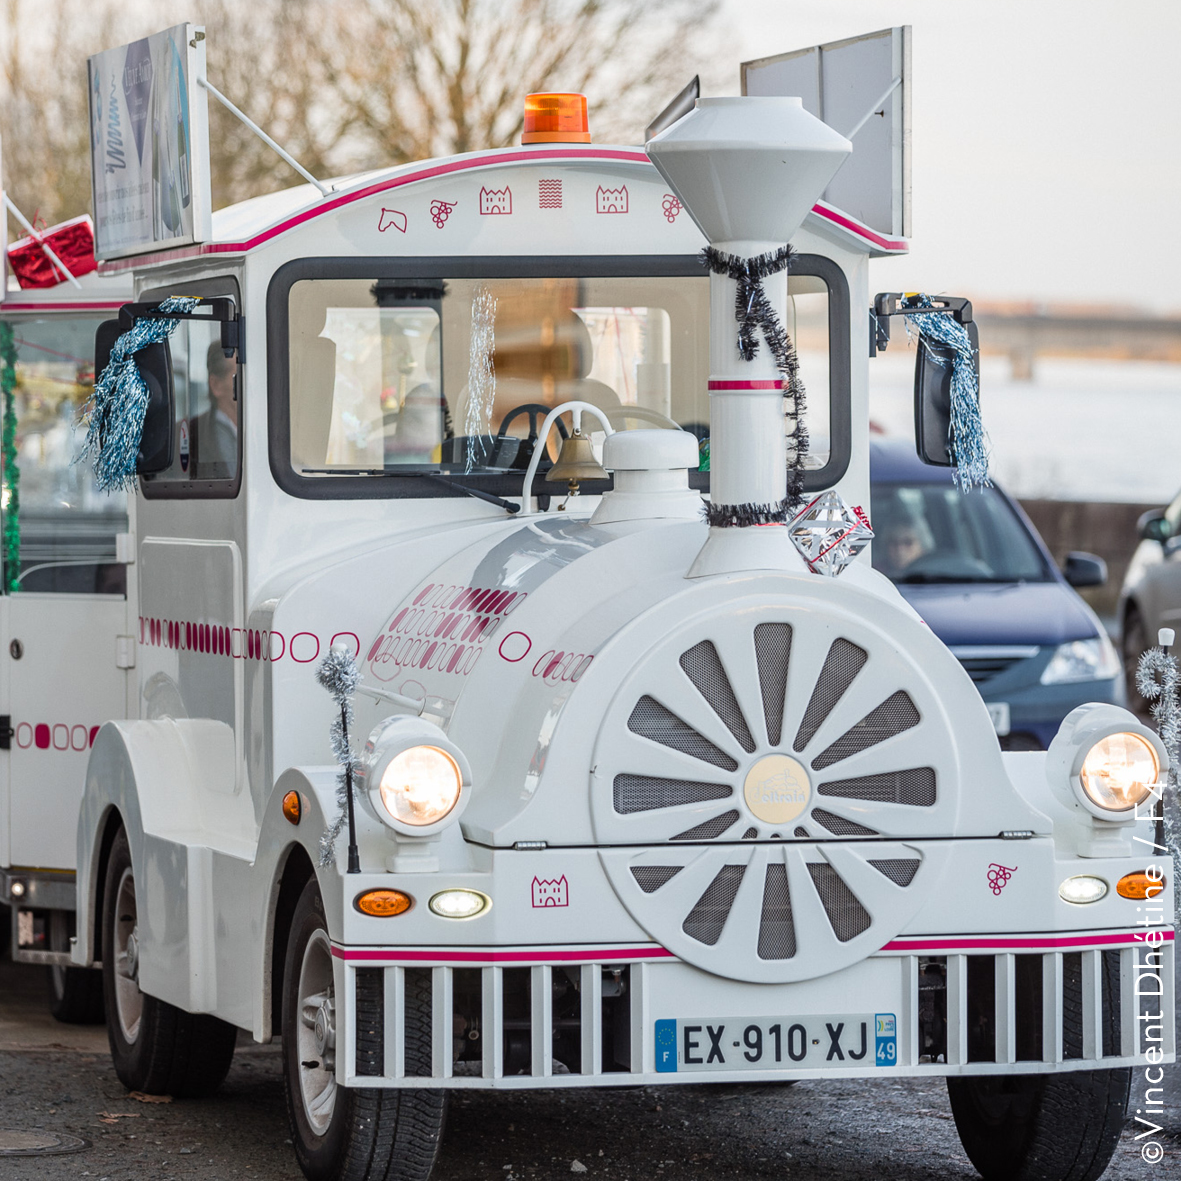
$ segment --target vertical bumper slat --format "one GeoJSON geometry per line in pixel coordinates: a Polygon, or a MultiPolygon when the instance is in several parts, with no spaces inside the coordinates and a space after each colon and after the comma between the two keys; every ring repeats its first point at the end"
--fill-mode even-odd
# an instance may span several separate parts
{"type": "Polygon", "coordinates": [[[388,1077],[401,1078],[405,1076],[405,969],[399,965],[384,969],[383,980],[384,1001],[383,1046],[384,1073],[388,1077]]]}
{"type": "Polygon", "coordinates": [[[914,1065],[918,1063],[920,1054],[919,1017],[919,960],[917,956],[905,956],[902,961],[902,988],[904,1023],[902,1030],[904,1040],[899,1041],[899,1064],[914,1065]]]}
{"type": "Polygon", "coordinates": [[[1102,1025],[1103,1019],[1102,988],[1102,952],[1098,950],[1086,950],[1081,953],[1082,970],[1082,1055],[1084,1060],[1094,1060],[1102,1057],[1103,1049],[1102,1025]]]}
{"type": "Polygon", "coordinates": [[[496,1079],[503,1077],[503,1047],[504,1043],[503,1020],[503,969],[496,967],[483,968],[481,976],[482,1077],[496,1079]]]}
{"type": "Polygon", "coordinates": [[[552,1075],[553,1052],[551,967],[547,965],[531,967],[530,992],[531,1016],[531,1072],[534,1077],[548,1077],[552,1075]]]}
{"type": "Polygon", "coordinates": [[[1011,954],[998,954],[994,961],[995,983],[995,1024],[996,1032],[995,1061],[999,1063],[1012,1063],[1016,1061],[1016,989],[1015,956],[1011,954]]]}
{"type": "Polygon", "coordinates": [[[346,962],[344,966],[344,982],[346,993],[350,1002],[345,1007],[343,1026],[337,1016],[337,1060],[344,1063],[345,1077],[350,1080],[356,1075],[356,1025],[357,1005],[356,988],[357,976],[355,967],[346,962]]]}
{"type": "Polygon", "coordinates": [[[947,1017],[947,1061],[949,1065],[961,1065],[967,1062],[968,1056],[967,962],[967,957],[962,955],[947,955],[946,1001],[947,1017]]]}
{"type": "Polygon", "coordinates": [[[580,999],[581,1073],[585,1075],[597,1075],[601,1073],[602,1057],[602,977],[601,966],[597,964],[587,964],[580,967],[580,999]]]}
{"type": "Polygon", "coordinates": [[[1042,1006],[1043,1062],[1058,1063],[1064,1060],[1062,1017],[1063,979],[1063,955],[1059,952],[1053,952],[1042,956],[1042,1006]]]}
{"type": "Polygon", "coordinates": [[[1120,1053],[1125,1056],[1135,1056],[1138,1052],[1138,1044],[1137,999],[1135,995],[1135,958],[1138,950],[1134,947],[1122,949],[1119,954],[1120,992],[1120,1053]]]}
{"type": "Polygon", "coordinates": [[[629,971],[630,991],[630,1069],[633,1073],[654,1071],[654,1043],[645,1036],[649,1026],[649,1014],[650,1004],[648,979],[649,965],[643,962],[632,964],[629,971]]]}
{"type": "Polygon", "coordinates": [[[454,1034],[453,1011],[453,969],[449,967],[434,967],[432,971],[431,1045],[432,1049],[432,1075],[437,1078],[451,1078],[453,1073],[453,1042],[454,1034]]]}
{"type": "Polygon", "coordinates": [[[1166,1054],[1176,1053],[1177,1037],[1176,1022],[1171,1018],[1175,1011],[1175,1000],[1176,978],[1175,944],[1162,943],[1158,945],[1160,957],[1160,971],[1162,984],[1162,992],[1160,1012],[1164,1015],[1163,1048],[1166,1054]]]}

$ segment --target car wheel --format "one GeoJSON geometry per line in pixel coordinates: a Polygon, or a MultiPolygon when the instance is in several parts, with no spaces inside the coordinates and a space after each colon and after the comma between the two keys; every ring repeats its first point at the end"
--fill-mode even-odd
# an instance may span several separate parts
{"type": "Polygon", "coordinates": [[[116,1075],[129,1090],[182,1097],[209,1096],[217,1090],[229,1070],[237,1036],[237,1028],[211,1015],[190,1013],[141,991],[139,984],[139,944],[138,899],[126,830],[120,830],[112,845],[108,862],[103,901],[102,951],[104,996],[109,1042],[116,1075]]]}
{"type": "Polygon", "coordinates": [[[1150,646],[1146,626],[1138,610],[1130,606],[1125,616],[1121,637],[1121,651],[1124,667],[1127,692],[1128,708],[1139,717],[1147,721],[1150,717],[1150,704],[1140,693],[1136,685],[1136,678],[1140,657],[1150,646]]]}
{"type": "MultiPolygon", "coordinates": [[[[337,1030],[340,1017],[336,1000],[331,946],[317,882],[309,880],[295,908],[285,962],[282,1005],[283,1072],[289,1120],[298,1164],[310,1181],[426,1181],[433,1168],[443,1131],[447,1102],[444,1090],[342,1087],[337,1082],[337,1030]]],[[[431,991],[429,972],[406,972],[405,1065],[407,1074],[430,1074],[431,1065],[430,1015],[431,991]]],[[[355,999],[358,1058],[368,1057],[376,1074],[383,1068],[383,998],[379,975],[376,980],[358,978],[355,999]]]]}

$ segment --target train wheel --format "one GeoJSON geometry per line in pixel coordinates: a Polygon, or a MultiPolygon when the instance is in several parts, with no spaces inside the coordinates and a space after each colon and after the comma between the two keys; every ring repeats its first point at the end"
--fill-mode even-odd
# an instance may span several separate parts
{"type": "MultiPolygon", "coordinates": [[[[425,1181],[435,1164],[447,1109],[445,1091],[339,1087],[336,1078],[337,1009],[330,943],[319,890],[314,879],[307,884],[295,910],[285,962],[282,1015],[284,1073],[287,1107],[298,1164],[311,1181],[425,1181]]],[[[430,1073],[430,979],[408,976],[406,994],[406,1073],[430,1073]]],[[[358,1051],[379,1057],[382,1053],[381,991],[358,988],[356,1020],[358,1051]]]]}
{"type": "MultiPolygon", "coordinates": [[[[50,1010],[56,1020],[69,1024],[101,1024],[104,1020],[102,971],[95,969],[50,965],[47,969],[50,998],[50,1010]]],[[[71,912],[56,910],[50,915],[50,946],[53,951],[68,952],[73,917],[71,912]]]]}
{"type": "Polygon", "coordinates": [[[1052,1075],[949,1077],[948,1088],[954,1117],[965,1152],[986,1181],[1095,1181],[1105,1171],[1120,1137],[1129,1089],[1129,1068],[1052,1075]]]}
{"type": "Polygon", "coordinates": [[[223,1081],[232,1061],[237,1032],[235,1027],[212,1016],[191,1014],[141,991],[139,984],[139,943],[137,894],[126,831],[119,831],[109,855],[104,894],[102,952],[104,993],[109,1042],[116,1074],[127,1088],[149,1094],[170,1094],[181,1098],[212,1095],[223,1081]]]}

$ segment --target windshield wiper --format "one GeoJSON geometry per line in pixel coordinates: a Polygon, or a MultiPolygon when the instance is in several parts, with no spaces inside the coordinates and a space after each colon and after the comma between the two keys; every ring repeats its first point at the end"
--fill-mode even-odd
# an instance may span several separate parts
{"type": "Polygon", "coordinates": [[[301,468],[301,474],[321,475],[393,477],[415,477],[429,479],[443,484],[464,494],[498,506],[511,515],[519,512],[522,506],[488,492],[471,487],[439,472],[418,470],[409,471],[393,468],[301,468]]]}
{"type": "Polygon", "coordinates": [[[517,514],[522,506],[495,495],[469,486],[439,473],[420,472],[414,474],[444,484],[465,494],[498,506],[510,514],[517,514]]]}

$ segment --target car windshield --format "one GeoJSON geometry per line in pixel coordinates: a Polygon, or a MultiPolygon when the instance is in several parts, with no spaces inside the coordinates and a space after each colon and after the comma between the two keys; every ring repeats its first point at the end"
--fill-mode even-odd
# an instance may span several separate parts
{"type": "Polygon", "coordinates": [[[1053,576],[1031,535],[1004,497],[994,488],[980,488],[965,493],[953,486],[937,484],[872,484],[873,566],[899,584],[932,583],[1046,581],[1053,576]]]}
{"type": "MultiPolygon", "coordinates": [[[[574,398],[601,408],[614,429],[678,426],[704,439],[708,433],[708,276],[612,276],[497,278],[309,279],[295,282],[289,293],[290,465],[300,477],[360,476],[439,469],[453,474],[505,472],[526,467],[532,450],[528,438],[551,407],[574,398]]],[[[802,374],[809,390],[810,467],[821,467],[829,460],[828,289],[820,278],[793,275],[787,321],[798,342],[802,374]]],[[[590,421],[592,436],[602,428],[590,421]]]]}

